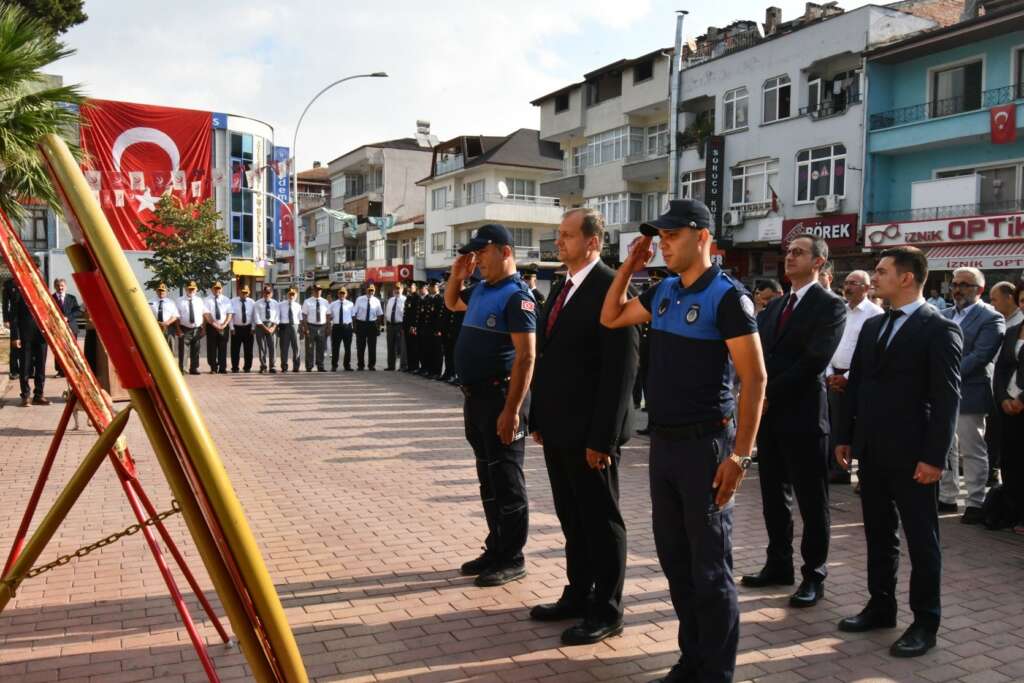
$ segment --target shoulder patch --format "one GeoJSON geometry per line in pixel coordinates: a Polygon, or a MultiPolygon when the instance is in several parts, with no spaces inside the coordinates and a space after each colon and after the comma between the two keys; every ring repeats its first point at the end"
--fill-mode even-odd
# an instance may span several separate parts
{"type": "Polygon", "coordinates": [[[521,300],[521,310],[525,311],[534,312],[535,310],[535,304],[533,301],[521,300]]]}
{"type": "Polygon", "coordinates": [[[742,310],[749,316],[755,316],[755,306],[751,298],[745,294],[741,294],[739,298],[742,310]]]}

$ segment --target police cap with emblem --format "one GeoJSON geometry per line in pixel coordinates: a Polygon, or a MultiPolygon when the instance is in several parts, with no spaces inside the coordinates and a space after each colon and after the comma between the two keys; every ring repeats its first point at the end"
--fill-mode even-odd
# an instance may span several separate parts
{"type": "Polygon", "coordinates": [[[501,246],[512,245],[512,237],[509,231],[505,226],[495,223],[482,225],[476,232],[472,239],[465,245],[458,249],[459,254],[466,254],[480,250],[490,244],[493,244],[501,246]]]}
{"type": "Polygon", "coordinates": [[[657,219],[643,223],[639,228],[640,232],[647,236],[657,236],[659,230],[675,230],[683,228],[703,229],[701,228],[714,229],[714,224],[712,216],[707,206],[702,202],[692,199],[670,200],[668,211],[657,219]]]}

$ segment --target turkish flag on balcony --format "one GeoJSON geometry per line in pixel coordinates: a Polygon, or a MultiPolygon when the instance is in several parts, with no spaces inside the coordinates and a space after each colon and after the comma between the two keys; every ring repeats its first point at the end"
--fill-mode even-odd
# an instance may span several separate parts
{"type": "Polygon", "coordinates": [[[1015,142],[1017,138],[1016,131],[1016,104],[1012,103],[1006,105],[990,108],[990,126],[991,142],[994,144],[1003,144],[1015,142]]]}

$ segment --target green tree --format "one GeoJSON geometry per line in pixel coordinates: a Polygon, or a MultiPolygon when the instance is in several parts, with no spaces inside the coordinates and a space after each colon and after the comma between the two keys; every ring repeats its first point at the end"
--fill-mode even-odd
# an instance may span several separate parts
{"type": "MultiPolygon", "coordinates": [[[[66,138],[77,137],[78,114],[75,106],[84,100],[76,86],[55,86],[53,77],[42,74],[41,69],[58,60],[73,54],[40,19],[30,16],[18,6],[0,3],[0,208],[16,223],[26,215],[20,202],[30,197],[44,202],[60,212],[60,203],[36,149],[36,142],[46,134],[64,134],[66,138]]],[[[81,154],[76,145],[71,144],[73,154],[81,154]]]]}
{"type": "Polygon", "coordinates": [[[197,205],[185,205],[173,195],[166,194],[157,203],[154,220],[151,225],[139,224],[139,230],[148,248],[154,252],[152,257],[144,258],[143,263],[155,275],[144,284],[150,289],[154,289],[161,281],[172,289],[182,289],[189,281],[195,281],[200,289],[204,290],[217,280],[227,279],[228,273],[222,270],[220,264],[227,261],[232,247],[225,233],[216,226],[220,216],[212,199],[197,205]]]}
{"type": "Polygon", "coordinates": [[[64,33],[70,28],[86,21],[88,17],[83,10],[83,0],[7,0],[10,4],[19,5],[30,15],[42,21],[55,33],[64,33]]]}

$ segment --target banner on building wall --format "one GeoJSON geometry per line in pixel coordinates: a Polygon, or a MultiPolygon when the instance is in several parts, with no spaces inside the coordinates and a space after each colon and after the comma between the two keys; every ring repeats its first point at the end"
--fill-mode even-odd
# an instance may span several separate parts
{"type": "Polygon", "coordinates": [[[1016,131],[1016,114],[1017,104],[1011,103],[1001,106],[994,107],[989,110],[990,114],[990,130],[991,142],[994,144],[1006,144],[1015,142],[1017,138],[1016,131]]]}
{"type": "Polygon", "coordinates": [[[413,276],[414,267],[410,264],[403,264],[401,265],[386,267],[368,267],[365,272],[366,281],[371,282],[390,283],[411,280],[413,276]]]}
{"type": "Polygon", "coordinates": [[[714,233],[716,237],[720,237],[723,211],[724,185],[725,181],[724,170],[724,144],[725,140],[723,136],[710,136],[706,141],[705,197],[704,201],[715,221],[715,229],[714,233]]]}
{"type": "Polygon", "coordinates": [[[963,217],[933,220],[871,224],[865,225],[864,246],[875,249],[883,249],[891,246],[941,244],[1024,240],[1024,213],[963,217]]]}
{"type": "Polygon", "coordinates": [[[172,194],[184,203],[199,203],[212,195],[211,174],[212,114],[206,112],[104,100],[89,100],[81,109],[80,141],[87,158],[82,167],[88,183],[123,249],[144,250],[145,244],[138,230],[139,223],[151,224],[156,206],[162,195],[172,194]]]}
{"type": "Polygon", "coordinates": [[[823,238],[831,248],[844,247],[854,247],[857,243],[857,236],[858,214],[837,214],[801,219],[792,219],[784,220],[782,224],[782,231],[783,235],[782,244],[784,249],[797,237],[808,235],[823,238]]]}
{"type": "Polygon", "coordinates": [[[281,201],[275,202],[274,242],[276,248],[286,249],[294,245],[295,239],[294,221],[291,214],[290,195],[290,182],[288,166],[290,148],[286,147],[275,146],[271,174],[274,195],[281,201]]]}

